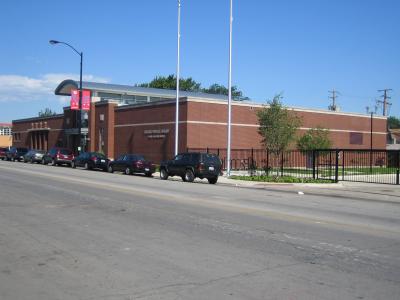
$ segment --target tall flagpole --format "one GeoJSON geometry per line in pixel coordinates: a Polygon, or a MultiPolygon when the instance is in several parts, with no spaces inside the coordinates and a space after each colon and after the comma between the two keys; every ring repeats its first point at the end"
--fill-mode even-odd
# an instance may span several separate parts
{"type": "Polygon", "coordinates": [[[180,73],[180,30],[181,8],[181,2],[182,1],[178,0],[178,19],[177,40],[177,56],[176,87],[176,112],[175,133],[175,155],[177,155],[179,150],[179,142],[178,144],[179,138],[179,91],[180,87],[179,83],[180,73]]]}
{"type": "Polygon", "coordinates": [[[229,43],[229,65],[228,86],[228,126],[227,147],[227,176],[230,176],[231,168],[231,112],[232,90],[232,33],[233,15],[232,10],[233,4],[233,0],[230,0],[230,22],[229,43]]]}

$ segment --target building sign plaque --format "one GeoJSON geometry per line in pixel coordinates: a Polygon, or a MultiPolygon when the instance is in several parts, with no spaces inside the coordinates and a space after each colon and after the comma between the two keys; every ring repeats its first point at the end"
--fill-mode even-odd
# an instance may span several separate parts
{"type": "Polygon", "coordinates": [[[150,130],[144,130],[144,135],[148,137],[146,138],[153,139],[161,139],[165,138],[168,133],[169,133],[169,129],[152,129],[150,130]]]}

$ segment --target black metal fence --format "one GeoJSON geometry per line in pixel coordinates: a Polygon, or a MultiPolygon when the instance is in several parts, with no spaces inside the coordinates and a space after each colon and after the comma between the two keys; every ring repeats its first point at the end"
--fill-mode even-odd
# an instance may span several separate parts
{"type": "MultiPolygon", "coordinates": [[[[273,176],[288,176],[336,181],[347,181],[390,184],[399,184],[400,156],[400,150],[377,150],[355,149],[332,149],[307,151],[307,152],[295,150],[287,151],[277,155],[263,149],[231,149],[231,168],[235,171],[244,171],[249,174],[258,174],[260,173],[273,176]]],[[[223,168],[226,169],[227,161],[226,149],[216,148],[189,148],[188,151],[193,152],[205,152],[217,154],[221,159],[223,163],[223,168]]]]}

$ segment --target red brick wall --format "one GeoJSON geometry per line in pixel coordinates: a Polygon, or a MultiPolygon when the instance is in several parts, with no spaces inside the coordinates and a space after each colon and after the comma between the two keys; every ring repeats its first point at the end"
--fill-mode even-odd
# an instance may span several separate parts
{"type": "MultiPolygon", "coordinates": [[[[170,102],[166,104],[155,106],[146,106],[135,108],[131,107],[123,108],[116,108],[115,146],[115,157],[127,153],[136,153],[143,154],[146,158],[155,162],[159,162],[163,160],[172,158],[174,154],[175,144],[175,103],[170,102]],[[153,137],[156,135],[162,135],[163,137],[153,137]],[[151,129],[154,133],[150,134],[151,129]]],[[[187,126],[185,122],[179,125],[179,152],[186,151],[187,126]]],[[[184,102],[180,104],[180,121],[186,121],[187,109],[187,103],[184,102]]]]}
{"type": "Polygon", "coordinates": [[[47,148],[42,150],[48,150],[48,148],[55,146],[58,143],[64,143],[64,135],[62,130],[64,122],[64,117],[60,115],[54,117],[38,118],[34,118],[13,122],[13,134],[19,134],[20,138],[19,140],[13,140],[13,146],[20,147],[31,147],[31,134],[28,130],[35,127],[40,128],[50,128],[50,130],[44,132],[47,132],[47,148]]]}
{"type": "MultiPolygon", "coordinates": [[[[333,147],[341,148],[360,149],[369,149],[370,145],[370,116],[347,115],[336,113],[326,113],[303,111],[294,111],[302,119],[302,130],[299,130],[299,136],[305,132],[307,128],[322,127],[331,130],[329,135],[333,143],[333,147]],[[364,142],[360,145],[354,145],[350,144],[350,131],[362,132],[364,142]]],[[[188,127],[188,142],[187,144],[189,148],[203,148],[207,147],[220,148],[226,148],[227,138],[227,110],[228,108],[226,104],[203,102],[188,102],[188,120],[192,122],[188,127]],[[218,124],[193,124],[194,121],[216,123],[218,124]]],[[[256,113],[260,108],[241,105],[232,105],[232,142],[231,147],[236,149],[245,148],[263,148],[260,143],[261,139],[257,131],[257,127],[258,121],[256,113]]],[[[383,118],[373,118],[373,148],[378,149],[386,149],[386,127],[387,121],[383,118]]]]}

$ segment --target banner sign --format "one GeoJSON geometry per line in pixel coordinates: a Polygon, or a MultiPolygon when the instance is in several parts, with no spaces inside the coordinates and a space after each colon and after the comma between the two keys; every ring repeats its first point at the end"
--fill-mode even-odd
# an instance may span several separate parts
{"type": "Polygon", "coordinates": [[[79,91],[77,90],[71,90],[71,94],[70,107],[71,110],[79,110],[79,91]]]}
{"type": "Polygon", "coordinates": [[[90,109],[91,99],[90,90],[83,90],[82,93],[82,110],[84,110],[89,111],[90,109]]]}

